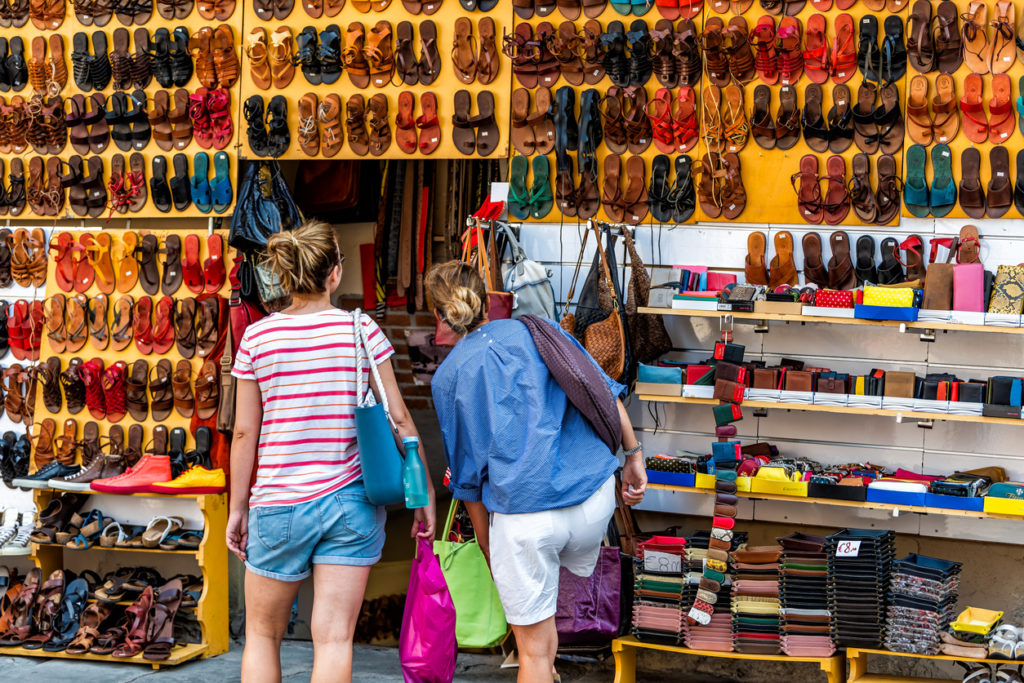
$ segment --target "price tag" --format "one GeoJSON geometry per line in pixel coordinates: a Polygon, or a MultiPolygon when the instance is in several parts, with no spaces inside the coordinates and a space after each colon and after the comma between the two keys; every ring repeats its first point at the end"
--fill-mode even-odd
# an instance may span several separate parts
{"type": "Polygon", "coordinates": [[[663,573],[681,573],[682,569],[682,564],[680,556],[657,551],[644,551],[644,570],[663,573]]]}
{"type": "Polygon", "coordinates": [[[853,558],[858,557],[861,544],[861,541],[843,541],[836,546],[836,556],[853,558]]]}

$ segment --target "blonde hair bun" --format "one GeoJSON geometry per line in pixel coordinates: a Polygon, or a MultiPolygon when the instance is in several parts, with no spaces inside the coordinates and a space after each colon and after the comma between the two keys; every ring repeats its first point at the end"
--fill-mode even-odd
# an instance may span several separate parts
{"type": "Polygon", "coordinates": [[[293,230],[274,234],[267,241],[265,261],[280,279],[282,287],[291,295],[309,295],[323,293],[326,289],[326,282],[334,267],[339,263],[340,253],[333,229],[329,224],[318,220],[310,220],[293,230]]]}
{"type": "Polygon", "coordinates": [[[478,272],[473,267],[455,260],[436,265],[428,272],[425,283],[428,294],[439,316],[457,334],[462,335],[471,331],[482,323],[486,314],[486,287],[478,272]]]}

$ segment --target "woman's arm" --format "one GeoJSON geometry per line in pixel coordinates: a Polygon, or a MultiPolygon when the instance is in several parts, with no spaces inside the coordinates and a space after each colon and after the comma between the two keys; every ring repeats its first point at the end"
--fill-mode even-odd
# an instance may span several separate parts
{"type": "Polygon", "coordinates": [[[257,381],[238,379],[236,385],[236,404],[235,419],[230,456],[230,482],[229,515],[226,538],[228,548],[242,560],[246,560],[247,532],[251,477],[257,454],[257,445],[260,433],[263,413],[260,393],[257,381]]]}
{"type": "MultiPolygon", "coordinates": [[[[623,501],[628,505],[636,505],[642,501],[647,486],[647,479],[642,450],[626,457],[621,477],[623,501]]],[[[622,438],[621,444],[626,451],[631,450],[639,445],[626,409],[621,400],[617,400],[620,419],[622,438]]]]}
{"type": "Polygon", "coordinates": [[[473,526],[474,533],[486,560],[490,565],[489,544],[489,514],[486,508],[482,502],[465,502],[466,508],[473,526]]]}
{"type": "MultiPolygon", "coordinates": [[[[389,360],[377,366],[388,404],[389,413],[396,427],[400,438],[413,437],[419,438],[419,434],[405,404],[394,374],[392,364],[389,360]]],[[[423,445],[421,440],[419,451],[419,456],[422,461],[427,481],[429,504],[424,508],[420,508],[415,511],[415,518],[411,535],[430,540],[434,539],[436,518],[435,507],[435,493],[423,445]],[[420,524],[424,527],[421,531],[420,524]]],[[[371,386],[377,399],[381,401],[381,393],[371,373],[371,386]]]]}

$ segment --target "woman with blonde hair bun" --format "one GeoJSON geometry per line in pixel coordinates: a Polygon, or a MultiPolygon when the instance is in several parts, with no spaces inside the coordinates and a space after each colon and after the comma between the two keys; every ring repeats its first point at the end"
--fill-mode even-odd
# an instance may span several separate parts
{"type": "MultiPolygon", "coordinates": [[[[621,463],[606,441],[569,398],[543,360],[527,325],[517,320],[487,320],[485,283],[474,268],[456,260],[432,267],[425,282],[439,321],[448,325],[460,339],[434,375],[431,386],[446,453],[453,497],[464,502],[491,570],[507,618],[515,634],[520,658],[519,682],[551,681],[558,638],[554,622],[561,566],[580,576],[591,576],[615,505],[615,474],[621,463]]],[[[574,338],[549,321],[529,319],[532,324],[554,327],[545,331],[589,367],[588,374],[602,379],[610,392],[606,406],[613,417],[617,408],[622,447],[626,450],[621,479],[623,501],[633,506],[642,500],[647,482],[641,450],[621,400],[626,388],[605,375],[574,338]]]]}
{"type": "MultiPolygon", "coordinates": [[[[232,374],[237,378],[236,417],[231,454],[231,485],[226,545],[245,563],[246,640],[240,676],[245,683],[281,681],[280,647],[302,579],[313,576],[314,598],[310,627],[314,646],[312,681],[351,681],[353,636],[371,566],[380,560],[384,539],[385,509],[369,502],[363,483],[353,412],[358,403],[355,335],[358,323],[366,339],[364,354],[378,366],[382,386],[378,386],[364,360],[362,381],[379,399],[385,395],[400,438],[419,436],[406,408],[391,365],[392,346],[374,320],[332,307],[330,295],[341,284],[343,258],[330,225],[312,220],[293,230],[271,236],[266,247],[266,261],[292,301],[285,309],[249,325],[241,339],[232,374]],[[255,484],[249,486],[255,465],[255,484]]],[[[412,535],[430,539],[434,534],[434,491],[429,486],[429,505],[416,511],[412,535]]]]}

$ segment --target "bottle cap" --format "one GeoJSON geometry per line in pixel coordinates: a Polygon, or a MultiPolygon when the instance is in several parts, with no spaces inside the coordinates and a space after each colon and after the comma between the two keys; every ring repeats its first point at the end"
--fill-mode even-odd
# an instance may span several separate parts
{"type": "Polygon", "coordinates": [[[402,443],[407,445],[408,444],[419,444],[419,438],[414,436],[409,437],[405,437],[402,439],[402,443]]]}

